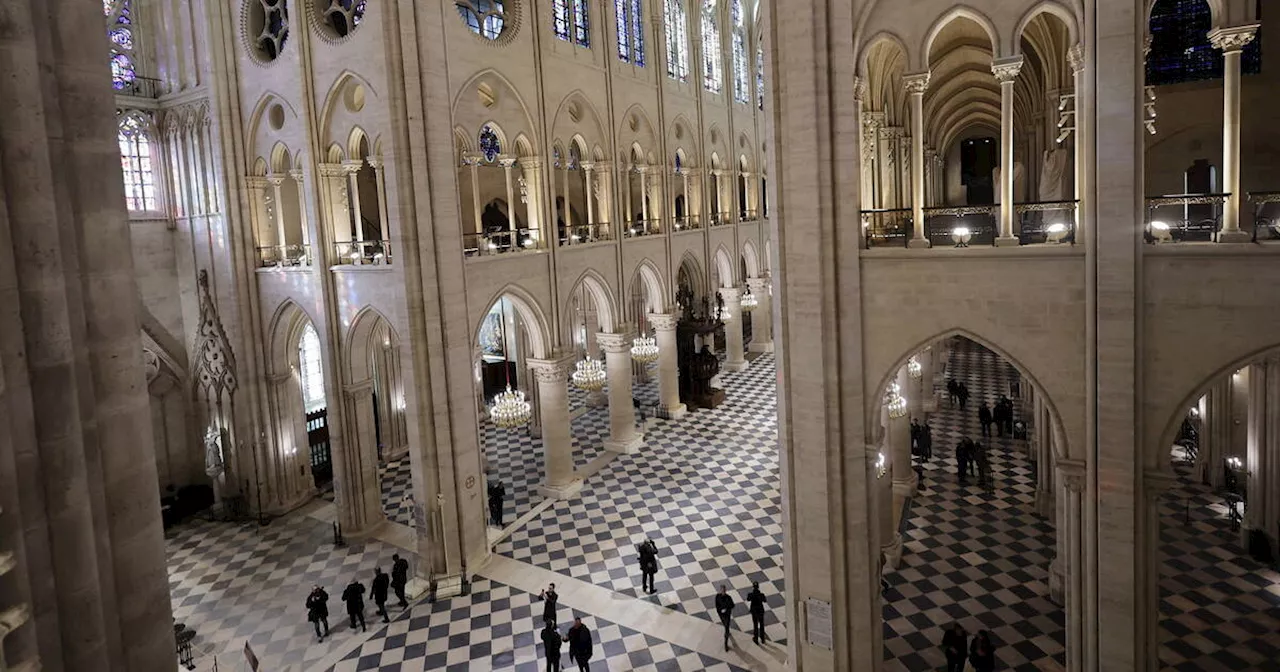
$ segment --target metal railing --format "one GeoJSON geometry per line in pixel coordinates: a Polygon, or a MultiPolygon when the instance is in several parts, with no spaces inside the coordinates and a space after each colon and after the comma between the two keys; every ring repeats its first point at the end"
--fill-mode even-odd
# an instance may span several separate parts
{"type": "Polygon", "coordinates": [[[1077,200],[1063,201],[1015,203],[1015,212],[1019,219],[1018,237],[1021,245],[1050,243],[1059,244],[1075,244],[1077,200]]]}
{"type": "Polygon", "coordinates": [[[709,218],[710,226],[715,227],[733,224],[735,221],[733,217],[728,213],[712,213],[709,218]]]}
{"type": "Polygon", "coordinates": [[[1248,199],[1254,206],[1254,222],[1252,239],[1255,243],[1260,240],[1280,240],[1280,191],[1268,191],[1266,192],[1248,192],[1248,199]]]}
{"type": "Polygon", "coordinates": [[[696,215],[687,215],[689,216],[679,217],[674,220],[674,228],[676,232],[684,231],[697,230],[702,228],[700,218],[696,215]]]}
{"type": "Polygon", "coordinates": [[[976,205],[972,206],[952,206],[925,208],[925,235],[933,247],[951,246],[958,247],[967,247],[973,245],[994,245],[997,236],[996,219],[999,209],[999,205],[976,205]]]}
{"type": "Polygon", "coordinates": [[[387,265],[392,263],[391,242],[387,241],[371,240],[373,241],[347,241],[335,243],[333,265],[387,265]]]}
{"type": "Polygon", "coordinates": [[[861,211],[861,223],[865,244],[868,249],[875,247],[906,247],[912,231],[912,211],[908,208],[900,209],[874,209],[861,211]]]}
{"type": "Polygon", "coordinates": [[[566,228],[565,234],[560,241],[561,246],[568,246],[615,240],[612,229],[608,222],[598,222],[591,224],[576,224],[566,228]]]}
{"type": "Polygon", "coordinates": [[[758,210],[747,210],[741,211],[740,216],[740,221],[745,222],[755,221],[759,219],[759,215],[758,210]]]}
{"type": "Polygon", "coordinates": [[[1145,240],[1149,243],[1192,242],[1216,242],[1221,223],[1224,207],[1232,194],[1226,193],[1201,193],[1154,196],[1146,197],[1145,240]]]}
{"type": "Polygon", "coordinates": [[[311,265],[311,251],[308,245],[293,244],[289,245],[266,246],[257,248],[259,267],[264,268],[289,267],[303,267],[311,265]]]}
{"type": "Polygon", "coordinates": [[[165,93],[163,82],[158,79],[147,77],[135,76],[131,81],[123,82],[121,87],[116,89],[117,95],[122,95],[153,99],[158,98],[165,93]]]}
{"type": "Polygon", "coordinates": [[[509,230],[486,233],[463,233],[463,240],[464,255],[469,258],[474,257],[516,253],[541,249],[541,237],[538,229],[522,228],[513,231],[509,230]]]}
{"type": "Polygon", "coordinates": [[[630,222],[624,232],[624,237],[629,238],[634,238],[653,235],[657,235],[661,233],[660,219],[638,219],[630,222]]]}

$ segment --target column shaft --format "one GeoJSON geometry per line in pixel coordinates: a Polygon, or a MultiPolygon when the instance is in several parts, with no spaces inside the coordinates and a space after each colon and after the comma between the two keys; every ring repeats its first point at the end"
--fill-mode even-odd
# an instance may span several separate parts
{"type": "Polygon", "coordinates": [[[931,244],[926,236],[924,209],[925,205],[923,96],[929,82],[929,73],[913,75],[906,78],[911,108],[911,156],[910,171],[913,236],[909,243],[910,247],[927,247],[931,244]]]}
{"type": "Polygon", "coordinates": [[[1230,194],[1225,203],[1222,218],[1221,242],[1245,242],[1249,239],[1240,231],[1239,220],[1241,200],[1239,171],[1240,167],[1241,81],[1241,50],[1224,51],[1224,94],[1222,191],[1230,194]]]}
{"type": "Polygon", "coordinates": [[[740,302],[741,290],[737,288],[726,288],[719,290],[724,301],[725,315],[723,319],[725,332],[726,352],[725,370],[732,372],[745,370],[749,365],[744,356],[744,347],[741,318],[742,319],[740,302]]]}
{"type": "Polygon", "coordinates": [[[659,349],[658,370],[658,377],[660,408],[665,417],[675,419],[682,417],[688,409],[680,400],[679,392],[678,367],[677,320],[674,315],[664,314],[650,314],[649,319],[654,329],[656,343],[659,349]]]}
{"type": "Polygon", "coordinates": [[[610,438],[604,443],[606,450],[624,454],[634,452],[643,445],[643,434],[637,431],[632,394],[631,335],[624,332],[612,334],[598,334],[597,340],[604,351],[608,378],[608,388],[610,423],[610,438]]]}
{"type": "Polygon", "coordinates": [[[1006,58],[996,59],[992,64],[992,71],[1001,87],[1001,139],[1000,146],[999,233],[996,245],[1016,245],[1020,242],[1014,229],[1015,221],[1014,186],[1015,174],[1014,143],[1014,83],[1023,63],[1022,55],[1006,58]]]}
{"type": "Polygon", "coordinates": [[[756,309],[750,313],[752,326],[752,339],[749,349],[753,352],[773,352],[774,348],[772,328],[773,322],[772,297],[769,292],[770,284],[769,278],[748,279],[748,284],[758,303],[756,309]]]}
{"type": "Polygon", "coordinates": [[[575,475],[572,451],[571,430],[567,394],[567,379],[573,359],[547,360],[528,359],[538,382],[538,398],[541,420],[541,429],[544,452],[546,479],[540,490],[545,496],[563,499],[575,495],[581,488],[581,482],[575,475]]]}

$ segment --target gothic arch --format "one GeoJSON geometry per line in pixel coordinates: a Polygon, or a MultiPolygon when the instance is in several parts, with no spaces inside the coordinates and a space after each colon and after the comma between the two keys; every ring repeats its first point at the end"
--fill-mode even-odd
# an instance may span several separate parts
{"type": "Polygon", "coordinates": [[[758,255],[755,244],[750,240],[746,240],[743,245],[742,258],[744,259],[748,276],[752,278],[757,278],[761,277],[761,269],[758,255]]]}
{"type": "MultiPolygon", "coordinates": [[[[265,151],[274,139],[282,137],[293,139],[296,130],[291,127],[291,122],[296,122],[298,118],[297,112],[287,99],[273,91],[266,91],[261,97],[254,107],[249,117],[246,151],[247,160],[252,161],[257,158],[265,157],[265,151]],[[278,131],[273,131],[263,122],[272,104],[279,104],[285,115],[284,122],[278,131]]],[[[168,115],[167,120],[176,121],[176,115],[168,115]]]]}
{"type": "MultiPolygon", "coordinates": [[[[315,325],[314,320],[301,306],[291,299],[283,302],[275,311],[269,324],[268,356],[269,370],[272,374],[278,376],[292,374],[298,360],[297,347],[304,325],[308,324],[315,325]]],[[[326,342],[322,337],[321,343],[323,351],[326,342]]]]}
{"type": "MultiPolygon", "coordinates": [[[[451,107],[453,118],[456,124],[468,129],[465,133],[470,137],[476,136],[485,123],[473,123],[477,120],[488,119],[490,124],[500,123],[511,139],[523,136],[533,139],[533,145],[538,146],[536,130],[527,106],[513,84],[495,69],[486,68],[473,75],[460,87],[451,107]]],[[[503,152],[508,151],[506,143],[508,136],[503,136],[503,152]]]]}
{"type": "MultiPolygon", "coordinates": [[[[1029,24],[1040,15],[1045,14],[1051,15],[1059,19],[1067,29],[1069,45],[1079,43],[1079,29],[1076,15],[1068,8],[1055,0],[1043,0],[1023,15],[1012,35],[1010,43],[1014,54],[1022,54],[1021,44],[1022,38],[1029,24]]],[[[1147,13],[1148,19],[1153,3],[1149,3],[1147,13]]]]}
{"type": "Polygon", "coordinates": [[[992,54],[996,57],[1000,57],[1003,53],[999,33],[994,24],[984,13],[965,5],[959,5],[949,10],[933,23],[922,43],[918,61],[926,66],[930,63],[931,51],[935,40],[941,31],[951,22],[958,19],[968,19],[979,25],[986,33],[990,42],[992,54]]]}
{"type": "Polygon", "coordinates": [[[566,318],[570,315],[569,304],[580,288],[584,289],[592,298],[597,314],[600,329],[607,333],[615,333],[621,319],[616,302],[608,284],[598,272],[592,269],[587,269],[582,273],[566,295],[566,307],[563,312],[566,318]]]}
{"type": "Polygon", "coordinates": [[[350,122],[347,126],[355,126],[358,118],[369,118],[373,116],[369,111],[370,102],[380,100],[377,91],[366,78],[348,69],[338,75],[326,94],[325,101],[322,107],[319,130],[323,143],[337,143],[340,139],[337,129],[340,125],[339,120],[344,119],[350,122]],[[355,91],[355,86],[363,90],[359,108],[352,110],[345,99],[355,91]]]}
{"type": "Polygon", "coordinates": [[[692,252],[686,251],[677,267],[677,277],[672,281],[678,283],[679,270],[684,269],[690,283],[690,288],[695,299],[707,296],[707,289],[708,279],[703,270],[702,265],[692,252]]]}
{"type": "MultiPolygon", "coordinates": [[[[1227,14],[1226,7],[1227,0],[1204,0],[1211,10],[1212,20],[1212,28],[1222,27],[1227,14]]],[[[1150,20],[1154,6],[1161,0],[1146,0],[1143,26],[1145,32],[1149,33],[1150,20]]]]}
{"type": "Polygon", "coordinates": [[[720,286],[713,289],[730,288],[736,285],[733,258],[723,244],[717,247],[713,257],[716,270],[719,277],[720,286]]]}
{"type": "Polygon", "coordinates": [[[474,319],[471,331],[473,347],[479,340],[479,334],[485,317],[494,304],[504,297],[510,300],[525,326],[533,356],[542,359],[550,357],[552,350],[551,333],[545,312],[531,293],[514,284],[507,284],[492,295],[484,305],[484,310],[474,319]]]}
{"type": "MultiPolygon", "coordinates": [[[[632,275],[628,290],[634,290],[638,282],[644,286],[647,299],[646,309],[649,313],[662,314],[666,309],[666,294],[661,275],[651,260],[645,258],[638,263],[632,275]]],[[[631,315],[630,318],[634,320],[640,316],[631,315]]]]}
{"type": "Polygon", "coordinates": [[[356,384],[369,380],[373,374],[370,352],[377,344],[378,336],[387,336],[383,344],[387,347],[398,348],[400,340],[389,320],[373,307],[366,304],[355,316],[344,340],[344,355],[343,359],[348,380],[356,384]]]}
{"type": "MultiPolygon", "coordinates": [[[[576,135],[585,136],[584,147],[605,145],[607,137],[598,112],[587,96],[580,90],[573,90],[562,100],[553,118],[552,136],[557,138],[576,135]],[[571,107],[577,105],[577,120],[571,107]]],[[[584,152],[582,157],[586,158],[590,155],[584,152]]]]}

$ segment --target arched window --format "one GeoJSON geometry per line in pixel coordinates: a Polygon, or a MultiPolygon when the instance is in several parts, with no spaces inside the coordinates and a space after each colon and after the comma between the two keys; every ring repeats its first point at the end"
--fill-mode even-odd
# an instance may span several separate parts
{"type": "MultiPolygon", "coordinates": [[[[1158,0],[1152,9],[1150,20],[1151,50],[1146,61],[1146,85],[1161,85],[1221,78],[1223,74],[1223,59],[1220,51],[1213,46],[1207,35],[1212,28],[1212,12],[1206,0],[1158,0]]],[[[1261,70],[1260,32],[1244,49],[1241,65],[1243,74],[1258,74],[1261,70]]]]}
{"type": "Polygon", "coordinates": [[[706,89],[714,93],[720,93],[722,86],[722,74],[720,33],[716,15],[716,0],[705,0],[702,16],[702,49],[704,64],[704,84],[706,89]]]}
{"type": "Polygon", "coordinates": [[[644,66],[645,62],[644,32],[643,23],[642,0],[615,0],[618,56],[620,60],[631,63],[637,66],[644,66]]]}
{"type": "Polygon", "coordinates": [[[560,39],[565,40],[584,47],[590,47],[589,22],[587,0],[553,0],[553,26],[556,36],[560,39]]]}
{"type": "Polygon", "coordinates": [[[758,46],[757,50],[756,69],[756,85],[758,105],[759,110],[763,110],[765,94],[764,79],[764,63],[762,46],[758,46]]]}
{"type": "Polygon", "coordinates": [[[494,161],[501,152],[501,147],[499,138],[494,130],[486,124],[481,130],[478,137],[478,143],[480,150],[486,161],[490,162],[494,161]]]}
{"type": "Polygon", "coordinates": [[[304,325],[299,344],[299,375],[305,412],[310,413],[326,408],[326,404],[320,343],[318,335],[312,324],[308,323],[304,325]]]}
{"type": "Polygon", "coordinates": [[[490,40],[497,39],[504,29],[505,21],[503,0],[455,0],[456,9],[464,22],[473,33],[490,40]]]}
{"type": "Polygon", "coordinates": [[[131,211],[157,211],[157,205],[153,158],[150,138],[148,134],[148,121],[139,113],[132,113],[121,117],[118,127],[118,139],[121,158],[127,207],[131,211]]]}
{"type": "Polygon", "coordinates": [[[686,12],[682,0],[665,0],[665,23],[667,58],[667,71],[669,76],[683,82],[687,80],[689,67],[688,58],[688,30],[686,12]]]}
{"type": "Polygon", "coordinates": [[[118,91],[133,91],[137,76],[135,62],[134,43],[135,36],[133,32],[134,22],[132,13],[131,0],[103,0],[103,10],[107,19],[110,44],[110,62],[113,87],[118,91]]]}
{"type": "Polygon", "coordinates": [[[747,104],[750,99],[746,38],[746,34],[741,0],[730,0],[732,31],[732,49],[734,98],[736,102],[747,104]]]}

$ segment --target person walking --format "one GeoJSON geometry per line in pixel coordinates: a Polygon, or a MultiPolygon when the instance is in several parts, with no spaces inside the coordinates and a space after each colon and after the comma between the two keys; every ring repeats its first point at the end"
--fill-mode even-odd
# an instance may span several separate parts
{"type": "Polygon", "coordinates": [[[957,479],[960,484],[964,484],[966,480],[969,455],[968,437],[961,440],[957,445],[955,451],[955,457],[957,469],[957,479]]]}
{"type": "Polygon", "coordinates": [[[546,658],[546,672],[561,672],[561,651],[563,640],[553,621],[546,620],[541,636],[543,644],[546,658]]]}
{"type": "Polygon", "coordinates": [[[927,423],[922,426],[921,448],[923,461],[927,463],[931,461],[932,457],[932,435],[931,428],[927,423]]]}
{"type": "Polygon", "coordinates": [[[499,528],[503,527],[505,500],[506,494],[505,485],[499,480],[489,481],[488,487],[488,501],[491,518],[493,525],[499,528]]]}
{"type": "Polygon", "coordinates": [[[580,672],[589,672],[589,662],[593,654],[593,645],[591,632],[588,627],[583,624],[581,617],[576,617],[574,623],[563,639],[569,643],[571,660],[577,664],[580,672]]]}
{"type": "Polygon", "coordinates": [[[308,619],[314,626],[318,639],[322,642],[325,636],[329,635],[328,609],[329,594],[319,585],[315,585],[306,600],[305,604],[308,615],[308,619]],[[321,630],[322,623],[324,627],[323,634],[321,630]]]}
{"type": "Polygon", "coordinates": [[[921,443],[922,427],[917,418],[912,418],[910,426],[910,440],[911,454],[914,456],[922,456],[921,443]]]}
{"type": "Polygon", "coordinates": [[[752,590],[746,597],[752,621],[753,633],[753,643],[761,644],[767,640],[764,630],[764,619],[766,600],[764,594],[760,591],[758,582],[753,582],[753,586],[752,590]]]}
{"type": "Polygon", "coordinates": [[[993,409],[992,418],[996,425],[998,437],[1004,437],[1006,430],[1006,412],[1012,410],[1006,408],[1005,403],[1008,400],[1002,396],[995,404],[993,409]]]}
{"type": "Polygon", "coordinates": [[[375,575],[370,588],[370,593],[377,609],[377,613],[384,619],[384,623],[389,622],[389,617],[387,612],[386,605],[390,583],[390,577],[379,567],[375,569],[375,575]]]}
{"type": "Polygon", "coordinates": [[[978,417],[981,427],[981,435],[984,437],[990,437],[990,428],[994,419],[993,414],[985,402],[981,402],[978,411],[978,417]]]}
{"type": "Polygon", "coordinates": [[[958,392],[959,402],[961,410],[967,409],[967,401],[970,395],[969,389],[965,383],[958,383],[958,392]]]}
{"type": "Polygon", "coordinates": [[[722,584],[715,598],[715,605],[716,611],[724,627],[724,638],[725,650],[728,651],[730,647],[730,627],[732,619],[732,613],[735,606],[735,602],[727,592],[727,587],[722,584]]]}
{"type": "Polygon", "coordinates": [[[967,656],[968,634],[959,623],[955,623],[944,635],[942,643],[947,662],[947,672],[964,672],[967,656]]]}
{"type": "Polygon", "coordinates": [[[551,583],[548,588],[540,592],[539,597],[544,603],[543,616],[543,620],[548,620],[554,623],[557,622],[556,617],[556,612],[558,601],[558,594],[555,590],[555,584],[551,583]]]}
{"type": "Polygon", "coordinates": [[[393,562],[391,574],[391,586],[399,601],[399,605],[402,609],[408,606],[405,593],[405,589],[407,585],[407,576],[409,568],[407,561],[397,554],[393,554],[393,562]]]}
{"type": "Polygon", "coordinates": [[[657,593],[654,585],[656,572],[658,568],[657,556],[658,550],[656,544],[650,539],[645,539],[637,548],[640,568],[642,575],[642,590],[648,593],[657,593]]]}
{"type": "Polygon", "coordinates": [[[355,629],[358,622],[363,631],[368,631],[364,616],[364,602],[363,597],[366,591],[364,586],[354,579],[345,589],[341,597],[346,606],[351,628],[355,629]]]}
{"type": "Polygon", "coordinates": [[[950,407],[954,408],[958,402],[959,396],[959,385],[954,378],[948,378],[946,385],[948,393],[950,407]]]}
{"type": "Polygon", "coordinates": [[[974,443],[974,457],[977,464],[979,483],[980,487],[986,489],[991,487],[989,464],[987,450],[986,446],[980,442],[974,443]]]}
{"type": "Polygon", "coordinates": [[[969,651],[969,658],[975,672],[993,672],[995,668],[995,647],[987,630],[981,630],[973,639],[969,651]]]}

